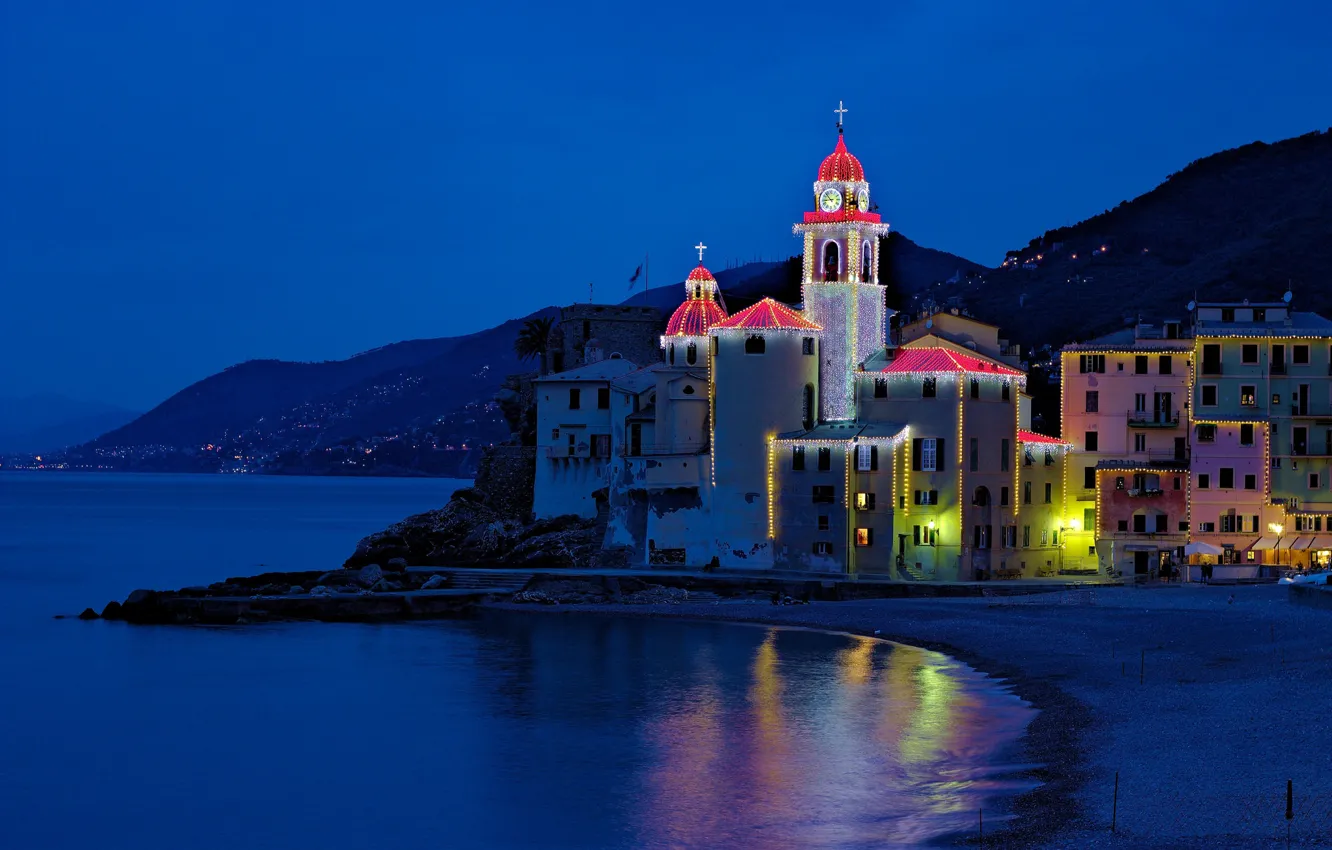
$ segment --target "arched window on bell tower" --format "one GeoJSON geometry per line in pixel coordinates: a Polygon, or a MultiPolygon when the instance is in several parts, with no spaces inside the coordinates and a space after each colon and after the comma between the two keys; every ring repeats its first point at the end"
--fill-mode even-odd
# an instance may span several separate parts
{"type": "Polygon", "coordinates": [[[824,245],[823,258],[824,282],[837,281],[840,269],[839,246],[835,240],[827,240],[824,245]]]}
{"type": "Polygon", "coordinates": [[[872,266],[871,243],[867,240],[862,245],[861,259],[862,265],[861,282],[872,282],[872,266]]]}

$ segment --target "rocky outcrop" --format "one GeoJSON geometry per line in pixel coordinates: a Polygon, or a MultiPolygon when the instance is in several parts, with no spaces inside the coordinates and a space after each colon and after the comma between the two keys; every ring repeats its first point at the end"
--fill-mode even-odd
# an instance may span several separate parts
{"type": "Polygon", "coordinates": [[[412,516],[361,540],[352,556],[344,563],[343,570],[358,570],[375,564],[388,564],[391,572],[396,562],[412,566],[505,566],[529,569],[554,569],[589,566],[601,547],[594,520],[571,515],[525,523],[506,517],[485,503],[483,494],[471,487],[456,491],[445,508],[412,516]]]}

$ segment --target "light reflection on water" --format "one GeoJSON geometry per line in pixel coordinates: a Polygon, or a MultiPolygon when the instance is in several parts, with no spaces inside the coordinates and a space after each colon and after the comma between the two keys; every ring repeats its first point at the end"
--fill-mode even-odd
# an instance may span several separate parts
{"type": "Polygon", "coordinates": [[[727,698],[726,687],[741,684],[719,672],[708,651],[697,652],[687,687],[664,698],[642,725],[653,756],[643,781],[647,792],[637,825],[642,844],[678,847],[871,847],[914,846],[956,831],[971,829],[986,797],[1030,787],[1005,778],[995,759],[1023,732],[1035,711],[968,668],[939,653],[863,638],[771,629],[754,645],[742,701],[727,698]]]}

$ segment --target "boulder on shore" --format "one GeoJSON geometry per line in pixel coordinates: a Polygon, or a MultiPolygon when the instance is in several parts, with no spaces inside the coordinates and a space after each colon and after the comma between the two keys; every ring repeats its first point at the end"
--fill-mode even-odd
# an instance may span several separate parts
{"type": "Polygon", "coordinates": [[[99,614],[91,608],[86,608],[79,614],[78,618],[82,620],[88,620],[99,619],[99,614]]]}
{"type": "Polygon", "coordinates": [[[560,568],[590,565],[601,544],[595,521],[574,515],[566,515],[524,524],[501,514],[484,503],[482,495],[472,487],[455,492],[449,503],[443,508],[409,517],[361,540],[352,556],[344,563],[343,570],[358,570],[373,564],[390,564],[389,571],[397,571],[398,561],[403,566],[519,566],[527,568],[560,568]]]}
{"type": "Polygon", "coordinates": [[[361,569],[356,577],[355,582],[361,586],[367,588],[372,588],[383,580],[383,569],[377,564],[369,564],[361,569]]]}

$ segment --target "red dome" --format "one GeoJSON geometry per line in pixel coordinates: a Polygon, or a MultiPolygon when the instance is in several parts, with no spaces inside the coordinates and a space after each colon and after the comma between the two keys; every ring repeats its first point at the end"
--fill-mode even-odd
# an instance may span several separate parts
{"type": "Polygon", "coordinates": [[[710,271],[701,264],[691,271],[687,278],[687,282],[716,282],[714,277],[710,271]]]}
{"type": "Polygon", "coordinates": [[[843,136],[839,133],[838,141],[833,153],[824,159],[820,167],[818,180],[822,182],[865,182],[864,172],[859,160],[849,153],[845,145],[843,136]]]}
{"type": "MultiPolygon", "coordinates": [[[[666,336],[699,336],[706,335],[710,327],[727,319],[727,313],[721,306],[711,299],[689,299],[682,303],[670,317],[666,330],[666,336]]],[[[708,273],[703,269],[704,274],[708,273]]]]}

